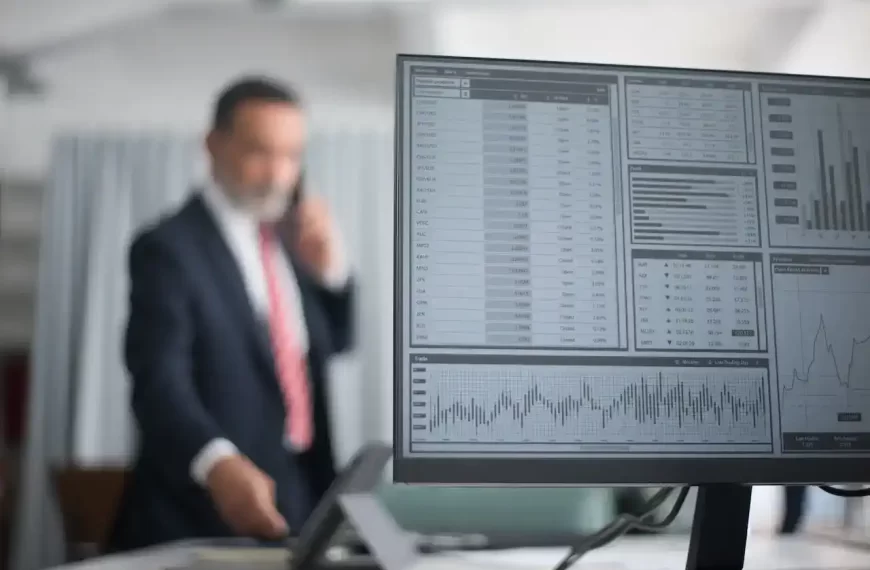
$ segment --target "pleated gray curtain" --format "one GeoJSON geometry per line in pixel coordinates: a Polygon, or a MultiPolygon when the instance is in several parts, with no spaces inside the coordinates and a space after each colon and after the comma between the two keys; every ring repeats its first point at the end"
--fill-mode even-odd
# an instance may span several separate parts
{"type": "MultiPolygon", "coordinates": [[[[61,524],[49,477],[50,467],[73,462],[86,465],[128,463],[136,437],[128,406],[128,382],[120,354],[126,314],[127,281],[126,256],[129,243],[137,229],[176,207],[206,175],[200,142],[189,135],[66,135],[55,142],[44,202],[38,282],[35,334],[32,351],[32,376],[21,497],[13,541],[13,569],[35,570],[62,563],[64,554],[61,524]]],[[[312,192],[324,194],[332,204],[360,285],[360,346],[354,353],[333,363],[331,405],[339,460],[346,460],[365,440],[389,438],[391,406],[392,142],[391,128],[373,131],[330,129],[313,132],[308,169],[312,192]]]]}

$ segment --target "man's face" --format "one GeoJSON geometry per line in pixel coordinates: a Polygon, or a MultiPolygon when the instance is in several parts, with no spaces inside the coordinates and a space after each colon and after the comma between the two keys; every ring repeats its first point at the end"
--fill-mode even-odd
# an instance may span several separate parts
{"type": "Polygon", "coordinates": [[[231,127],[225,130],[213,131],[208,138],[208,148],[211,155],[215,176],[233,201],[263,221],[275,221],[284,213],[300,174],[306,135],[303,114],[297,106],[279,102],[248,101],[242,104],[235,110],[231,127]]]}

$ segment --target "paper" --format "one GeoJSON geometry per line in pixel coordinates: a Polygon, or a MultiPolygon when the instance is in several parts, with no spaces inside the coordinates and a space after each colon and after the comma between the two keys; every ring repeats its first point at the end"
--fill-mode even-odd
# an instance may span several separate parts
{"type": "Polygon", "coordinates": [[[229,548],[213,547],[211,548],[200,548],[195,551],[195,562],[222,562],[243,563],[247,564],[252,563],[266,563],[277,564],[286,563],[290,558],[290,553],[288,549],[278,548],[259,548],[255,547],[243,548],[229,548]]]}

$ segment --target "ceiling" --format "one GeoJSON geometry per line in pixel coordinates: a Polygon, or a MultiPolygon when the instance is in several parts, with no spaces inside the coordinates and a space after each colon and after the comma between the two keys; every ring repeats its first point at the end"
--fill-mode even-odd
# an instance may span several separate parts
{"type": "Polygon", "coordinates": [[[46,80],[33,71],[41,61],[63,54],[69,54],[126,30],[142,30],[152,23],[174,19],[251,16],[258,13],[269,19],[300,23],[354,22],[362,28],[374,18],[390,18],[405,38],[396,48],[441,53],[465,53],[472,48],[479,55],[510,51],[535,57],[539,51],[558,51],[565,60],[602,60],[600,56],[589,58],[590,49],[566,49],[565,41],[548,50],[544,46],[553,40],[545,33],[534,38],[523,38],[523,30],[531,25],[543,30],[571,25],[570,37],[580,46],[586,38],[595,37],[604,55],[618,55],[620,60],[634,60],[669,45],[675,54],[668,59],[704,55],[714,49],[730,54],[727,66],[757,69],[776,69],[778,63],[834,5],[856,4],[859,0],[596,0],[141,0],[0,0],[0,77],[6,76],[10,91],[35,92],[46,80]],[[497,21],[504,38],[496,42],[499,30],[492,26],[487,37],[477,32],[481,22],[497,21]],[[619,35],[606,42],[599,41],[604,30],[619,35]],[[470,21],[478,28],[467,28],[470,21]]]}
{"type": "MultiPolygon", "coordinates": [[[[829,3],[822,0],[745,0],[692,2],[621,0],[539,0],[522,2],[518,0],[110,0],[0,0],[0,67],[10,73],[16,63],[19,76],[27,63],[57,52],[67,52],[119,29],[184,13],[238,13],[269,10],[283,18],[302,19],[348,19],[369,17],[372,11],[399,13],[410,10],[427,10],[434,27],[440,13],[498,11],[501,15],[533,11],[544,14],[555,9],[564,10],[567,18],[581,23],[583,11],[620,10],[629,20],[632,13],[659,13],[663,21],[680,22],[703,35],[710,34],[717,37],[727,32],[731,46],[736,50],[757,49],[764,54],[777,54],[790,45],[818,13],[820,7],[829,3]]],[[[578,28],[580,35],[596,31],[590,25],[578,28]]]]}

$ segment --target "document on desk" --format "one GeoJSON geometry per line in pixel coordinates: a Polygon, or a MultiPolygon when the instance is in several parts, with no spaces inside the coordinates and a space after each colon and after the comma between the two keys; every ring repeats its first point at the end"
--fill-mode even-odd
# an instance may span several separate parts
{"type": "Polygon", "coordinates": [[[183,566],[165,570],[238,570],[238,568],[255,568],[259,570],[286,570],[291,556],[290,550],[282,548],[243,547],[202,547],[193,550],[191,559],[183,566]]]}
{"type": "MultiPolygon", "coordinates": [[[[191,558],[184,566],[165,570],[237,570],[241,567],[252,568],[259,570],[286,570],[292,558],[292,553],[288,548],[266,547],[200,547],[193,549],[191,558]]],[[[358,557],[354,557],[347,549],[339,546],[329,548],[324,557],[331,563],[337,563],[359,561],[358,557]]]]}
{"type": "Polygon", "coordinates": [[[277,562],[286,563],[290,558],[290,549],[282,548],[246,547],[238,548],[213,547],[196,549],[195,555],[198,560],[226,562],[251,562],[255,563],[260,562],[277,562]]]}

